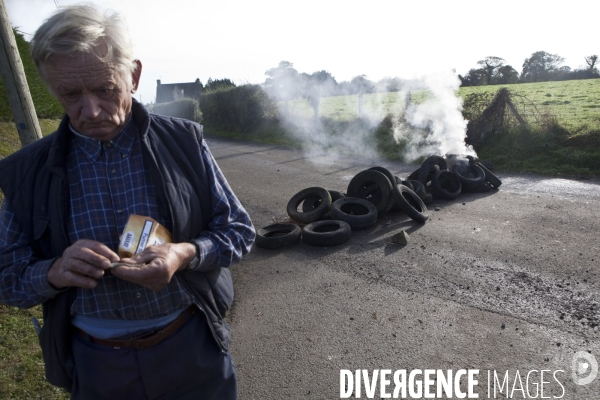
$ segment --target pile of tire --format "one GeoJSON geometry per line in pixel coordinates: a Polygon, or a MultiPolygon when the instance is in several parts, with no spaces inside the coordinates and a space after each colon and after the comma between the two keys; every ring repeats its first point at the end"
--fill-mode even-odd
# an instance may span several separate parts
{"type": "Polygon", "coordinates": [[[376,225],[378,217],[394,210],[401,210],[418,223],[425,223],[429,216],[424,200],[431,197],[420,182],[404,181],[383,167],[374,167],[357,173],[349,183],[346,195],[340,192],[319,187],[309,187],[295,194],[288,202],[286,211],[289,217],[296,222],[271,224],[257,231],[256,246],[272,249],[288,246],[299,242],[301,238],[307,244],[317,246],[333,246],[347,242],[350,238],[352,230],[361,230],[370,228],[376,225]]]}
{"type": "Polygon", "coordinates": [[[426,193],[432,196],[424,201],[428,204],[434,199],[453,200],[459,196],[461,192],[473,192],[478,193],[487,192],[495,188],[499,188],[502,183],[500,179],[490,171],[491,164],[471,156],[450,155],[446,158],[434,155],[427,158],[422,164],[420,168],[411,173],[407,179],[410,182],[418,181],[424,188],[426,193]]]}

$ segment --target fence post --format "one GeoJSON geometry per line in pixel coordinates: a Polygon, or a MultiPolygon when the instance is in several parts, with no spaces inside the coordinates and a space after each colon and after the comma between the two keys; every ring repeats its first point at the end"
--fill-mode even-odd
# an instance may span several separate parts
{"type": "Polygon", "coordinates": [[[361,91],[358,96],[358,118],[360,119],[362,118],[363,106],[363,94],[361,91]]]}
{"type": "Polygon", "coordinates": [[[37,140],[43,138],[27,82],[23,66],[7,11],[3,0],[0,0],[0,74],[2,78],[10,106],[20,139],[22,146],[32,143],[37,140]]]}

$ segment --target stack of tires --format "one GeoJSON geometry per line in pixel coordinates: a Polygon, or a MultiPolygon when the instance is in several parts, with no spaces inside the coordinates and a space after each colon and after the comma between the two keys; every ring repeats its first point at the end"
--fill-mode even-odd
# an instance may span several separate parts
{"type": "Polygon", "coordinates": [[[297,193],[289,200],[286,212],[295,223],[278,223],[259,229],[257,233],[256,246],[264,248],[279,248],[299,242],[301,237],[305,243],[316,246],[332,246],[344,243],[349,240],[352,230],[361,230],[370,228],[376,225],[378,216],[385,214],[391,210],[401,210],[418,223],[425,223],[429,216],[427,208],[422,199],[427,196],[423,185],[418,185],[416,189],[411,183],[402,180],[383,167],[374,167],[357,174],[349,183],[346,195],[340,192],[317,187],[306,188],[297,193]],[[303,224],[303,229],[298,225],[303,224]]]}
{"type": "Polygon", "coordinates": [[[408,179],[411,183],[414,179],[424,186],[426,192],[431,194],[431,198],[425,201],[428,205],[433,199],[455,200],[461,192],[485,192],[489,191],[493,188],[497,188],[502,184],[501,180],[490,171],[485,162],[481,162],[471,156],[461,157],[456,155],[452,155],[447,159],[440,156],[430,156],[422,163],[421,167],[409,175],[408,179]]]}
{"type": "Polygon", "coordinates": [[[340,192],[319,187],[310,187],[302,190],[294,195],[287,204],[287,213],[294,222],[272,224],[257,231],[256,246],[263,248],[276,249],[297,243],[302,239],[305,243],[316,246],[333,246],[347,242],[350,238],[352,230],[368,229],[376,225],[378,216],[393,211],[400,210],[416,222],[425,223],[429,216],[427,207],[434,199],[455,200],[461,192],[485,192],[500,186],[502,182],[490,171],[490,165],[469,156],[464,157],[456,156],[446,158],[439,156],[431,156],[424,161],[421,166],[404,180],[382,167],[375,167],[359,172],[349,183],[346,195],[340,192]]]}

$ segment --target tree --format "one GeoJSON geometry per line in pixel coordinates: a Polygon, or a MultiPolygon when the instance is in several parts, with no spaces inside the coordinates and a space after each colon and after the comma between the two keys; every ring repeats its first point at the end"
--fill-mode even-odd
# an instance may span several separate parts
{"type": "Polygon", "coordinates": [[[264,87],[267,93],[276,99],[285,102],[285,113],[289,114],[289,100],[296,98],[301,92],[301,84],[297,70],[293,68],[293,63],[286,61],[281,61],[277,67],[269,69],[265,73],[267,79],[265,80],[264,87]]]}
{"type": "Polygon", "coordinates": [[[588,65],[590,70],[593,71],[595,70],[595,66],[598,60],[598,55],[590,55],[592,56],[587,56],[586,55],[585,60],[588,65]]]}
{"type": "Polygon", "coordinates": [[[314,111],[314,119],[318,118],[318,113],[320,102],[320,97],[332,95],[335,93],[337,87],[337,83],[334,77],[328,71],[323,70],[314,72],[311,74],[303,73],[299,76],[302,82],[301,97],[308,99],[314,111]]]}
{"type": "Polygon", "coordinates": [[[400,78],[396,77],[391,78],[389,77],[385,77],[375,83],[375,90],[378,92],[397,92],[401,90],[403,82],[400,78]]]}
{"type": "Polygon", "coordinates": [[[280,100],[288,100],[296,97],[300,92],[300,84],[298,71],[293,68],[293,63],[286,61],[281,61],[277,67],[269,69],[264,73],[267,77],[264,84],[266,90],[280,100]]]}
{"type": "Polygon", "coordinates": [[[375,87],[374,83],[366,78],[365,74],[354,77],[350,82],[354,94],[355,93],[361,94],[366,93],[371,93],[375,91],[375,87]]]}
{"type": "Polygon", "coordinates": [[[525,59],[521,76],[521,80],[528,82],[533,82],[548,81],[556,74],[560,71],[561,64],[565,61],[563,57],[543,51],[538,51],[533,53],[530,58],[525,59]]]}
{"type": "Polygon", "coordinates": [[[464,77],[459,74],[459,78],[461,81],[461,86],[475,86],[484,85],[486,82],[486,73],[482,68],[478,69],[472,68],[464,77]]]}
{"type": "Polygon", "coordinates": [[[494,77],[496,70],[504,65],[504,59],[496,56],[489,56],[477,62],[482,68],[480,68],[484,71],[488,85],[492,83],[492,78],[494,77]]]}
{"type": "Polygon", "coordinates": [[[235,83],[231,81],[231,80],[227,78],[221,79],[217,79],[213,80],[212,78],[209,78],[205,86],[204,87],[204,91],[207,92],[211,92],[213,91],[226,89],[236,87],[235,83]]]}
{"type": "Polygon", "coordinates": [[[497,69],[496,74],[494,78],[495,79],[494,83],[503,84],[508,84],[517,83],[519,79],[519,74],[512,66],[508,65],[504,65],[497,69]]]}

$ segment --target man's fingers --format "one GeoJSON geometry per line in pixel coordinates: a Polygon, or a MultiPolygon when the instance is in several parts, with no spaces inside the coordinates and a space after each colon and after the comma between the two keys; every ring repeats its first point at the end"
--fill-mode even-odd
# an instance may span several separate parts
{"type": "Polygon", "coordinates": [[[104,269],[98,267],[84,260],[76,259],[70,259],[67,261],[67,265],[65,265],[65,270],[69,271],[75,274],[87,276],[97,279],[101,278],[104,274],[104,269]]]}
{"type": "Polygon", "coordinates": [[[111,261],[118,261],[119,256],[103,244],[92,240],[79,240],[65,250],[62,256],[55,261],[48,272],[48,279],[51,284],[58,288],[73,286],[88,288],[97,286],[96,279],[100,279],[104,274],[104,270],[109,269],[111,261]]]}
{"type": "Polygon", "coordinates": [[[140,266],[118,266],[112,270],[112,274],[120,278],[140,285],[155,291],[160,290],[169,283],[171,277],[168,273],[166,268],[158,263],[154,262],[140,266]]]}
{"type": "Polygon", "coordinates": [[[155,268],[151,267],[148,265],[134,265],[130,266],[124,265],[119,265],[112,270],[112,274],[118,277],[132,282],[141,284],[150,279],[154,277],[156,274],[155,268]]]}
{"type": "Polygon", "coordinates": [[[118,255],[101,243],[93,241],[86,241],[87,243],[79,243],[84,241],[79,241],[65,252],[69,258],[82,261],[86,263],[103,269],[107,269],[110,267],[110,263],[119,260],[118,255]]]}
{"type": "Polygon", "coordinates": [[[104,274],[103,270],[85,263],[79,260],[66,258],[62,257],[62,258],[57,259],[50,269],[48,275],[48,279],[51,284],[58,288],[62,288],[66,287],[75,286],[86,288],[92,288],[96,286],[96,279],[101,278],[104,274]]]}
{"type": "Polygon", "coordinates": [[[73,286],[91,289],[92,288],[96,287],[97,283],[96,279],[91,278],[87,276],[75,273],[72,271],[64,271],[64,280],[68,283],[66,286],[73,286]]]}

